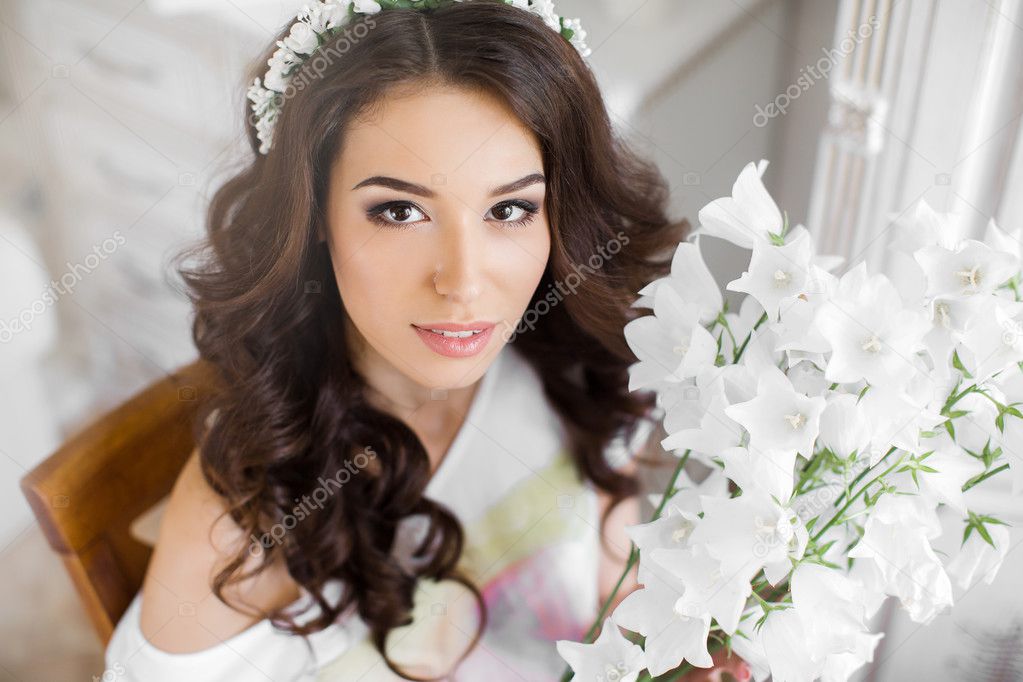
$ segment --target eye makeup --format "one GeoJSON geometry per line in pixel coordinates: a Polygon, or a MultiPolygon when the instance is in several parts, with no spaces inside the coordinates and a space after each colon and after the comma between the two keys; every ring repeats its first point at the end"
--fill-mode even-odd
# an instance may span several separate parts
{"type": "MultiPolygon", "coordinates": [[[[425,212],[412,202],[403,200],[381,203],[368,209],[366,213],[368,219],[383,227],[391,229],[409,229],[423,220],[405,222],[398,220],[391,220],[386,217],[389,212],[398,209],[418,212],[425,216],[425,212]]],[[[488,213],[489,215],[494,209],[503,208],[519,209],[524,212],[520,218],[513,220],[494,219],[499,223],[514,228],[521,228],[534,221],[540,209],[536,203],[520,199],[510,199],[494,205],[488,213]]]]}

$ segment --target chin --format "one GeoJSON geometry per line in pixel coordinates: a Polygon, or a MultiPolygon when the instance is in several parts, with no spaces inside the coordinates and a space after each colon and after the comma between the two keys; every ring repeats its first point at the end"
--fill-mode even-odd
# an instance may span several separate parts
{"type": "Polygon", "coordinates": [[[417,381],[425,387],[433,389],[443,389],[454,390],[471,386],[486,372],[496,354],[500,350],[494,339],[488,347],[474,355],[460,358],[444,357],[425,347],[409,357],[416,367],[418,375],[417,381]]]}

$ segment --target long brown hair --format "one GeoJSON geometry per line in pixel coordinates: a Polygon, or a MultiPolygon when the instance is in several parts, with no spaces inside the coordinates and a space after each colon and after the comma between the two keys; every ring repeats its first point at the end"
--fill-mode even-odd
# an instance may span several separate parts
{"type": "MultiPolygon", "coordinates": [[[[293,511],[296,503],[358,453],[373,450],[376,465],[353,477],[324,504],[264,551],[256,573],[282,557],[292,578],[311,594],[321,613],[302,625],[278,609],[268,617],[298,636],[324,629],[351,606],[368,625],[374,645],[394,672],[411,680],[388,658],[384,644],[391,629],[409,623],[417,578],[456,579],[471,588],[483,612],[474,646],[486,624],[480,592],[457,571],[464,531],[449,508],[422,495],[431,471],[425,447],[402,420],[369,406],[363,380],[350,363],[343,330],[344,311],[326,247],[316,239],[324,218],[329,170],[350,120],[382,100],[391,86],[446,84],[499,95],[540,141],[547,185],[546,208],[552,230],[550,259],[528,310],[539,313],[510,340],[541,376],[545,393],[566,429],[569,448],[581,480],[587,479],[619,501],[637,492],[636,480],[609,467],[603,452],[615,434],[629,436],[655,403],[651,393],[629,393],[627,367],[637,360],[624,340],[623,326],[641,313],[630,305],[643,285],[669,272],[671,253],[690,225],[667,219],[668,185],[652,163],[636,156],[612,129],[595,77],[575,49],[537,16],[497,0],[472,0],[428,10],[393,9],[357,19],[340,38],[332,38],[306,61],[275,125],[273,149],[263,157],[246,105],[251,159],[216,191],[208,209],[206,239],[179,255],[178,266],[195,309],[193,337],[201,357],[215,368],[220,389],[201,410],[196,428],[204,477],[225,500],[231,517],[247,537],[259,537],[293,511]],[[392,548],[400,520],[421,513],[430,520],[421,565],[410,573],[393,561],[392,548]],[[344,587],[339,604],[325,599],[323,585],[338,578],[344,587]],[[574,281],[574,292],[564,294],[564,282],[574,281]]],[[[213,591],[224,602],[223,587],[245,577],[246,548],[215,576],[213,591]]],[[[265,71],[272,45],[248,74],[247,83],[265,71]]]]}

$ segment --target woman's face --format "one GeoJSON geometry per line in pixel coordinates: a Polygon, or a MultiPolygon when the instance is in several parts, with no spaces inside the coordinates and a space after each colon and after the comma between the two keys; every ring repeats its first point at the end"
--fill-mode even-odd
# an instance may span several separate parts
{"type": "Polygon", "coordinates": [[[340,294],[349,318],[349,343],[362,361],[395,369],[427,388],[457,388],[473,384],[488,366],[524,313],[547,265],[550,243],[541,152],[537,139],[498,98],[451,88],[389,96],[369,114],[352,122],[331,171],[326,234],[340,294]],[[473,339],[448,339],[427,330],[442,324],[465,324],[493,330],[473,339]]]}

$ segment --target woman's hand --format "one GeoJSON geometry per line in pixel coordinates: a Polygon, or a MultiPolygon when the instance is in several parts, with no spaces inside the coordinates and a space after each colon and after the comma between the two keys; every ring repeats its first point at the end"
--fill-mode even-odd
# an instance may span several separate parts
{"type": "Polygon", "coordinates": [[[726,657],[725,649],[718,649],[712,655],[713,666],[709,668],[696,668],[677,678],[678,682],[724,682],[729,678],[723,677],[723,673],[728,673],[741,682],[751,679],[751,670],[746,662],[733,653],[730,657],[726,657]]]}

